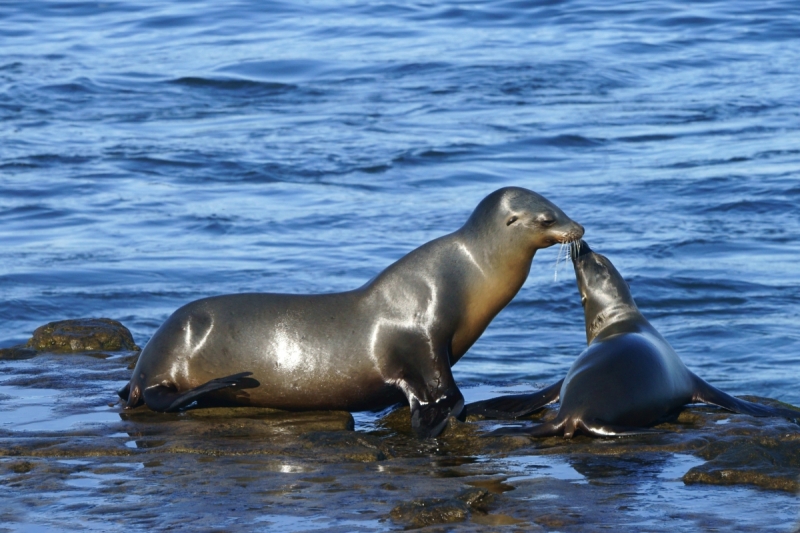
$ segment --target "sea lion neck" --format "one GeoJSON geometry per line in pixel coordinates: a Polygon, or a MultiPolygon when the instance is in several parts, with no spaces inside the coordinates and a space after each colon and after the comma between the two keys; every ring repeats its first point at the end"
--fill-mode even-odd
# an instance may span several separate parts
{"type": "Polygon", "coordinates": [[[460,256],[463,268],[460,272],[461,282],[469,289],[462,292],[466,297],[463,315],[454,332],[451,345],[451,364],[455,363],[476,341],[496,315],[513,299],[527,279],[531,266],[535,250],[509,252],[489,239],[475,239],[467,233],[457,232],[451,235],[454,254],[460,256]]]}
{"type": "Polygon", "coordinates": [[[620,333],[633,333],[642,330],[647,322],[637,308],[623,304],[607,308],[595,315],[590,324],[588,315],[586,325],[587,345],[591,344],[595,341],[599,341],[620,333]]]}
{"type": "Polygon", "coordinates": [[[623,332],[627,324],[646,321],[639,311],[627,283],[611,262],[604,256],[593,251],[584,240],[572,249],[572,258],[575,271],[577,284],[584,310],[587,344],[591,344],[596,338],[623,332]]]}
{"type": "Polygon", "coordinates": [[[478,274],[472,283],[488,283],[494,291],[506,286],[512,292],[508,297],[506,304],[515,295],[527,279],[537,249],[532,246],[526,246],[522,243],[516,242],[510,236],[488,231],[484,228],[473,229],[467,223],[463,228],[451,235],[457,246],[474,266],[478,274]]]}

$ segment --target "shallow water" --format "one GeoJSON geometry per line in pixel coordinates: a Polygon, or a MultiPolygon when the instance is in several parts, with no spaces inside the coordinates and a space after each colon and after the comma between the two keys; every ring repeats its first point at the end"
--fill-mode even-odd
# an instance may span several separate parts
{"type": "MultiPolygon", "coordinates": [[[[639,306],[697,374],[730,393],[765,396],[800,405],[800,243],[800,120],[800,8],[794,1],[614,2],[571,1],[371,2],[104,2],[32,2],[0,4],[0,348],[25,341],[36,326],[59,319],[104,315],[124,322],[141,346],[178,306],[202,296],[242,291],[323,292],[356,288],[414,247],[458,228],[481,198],[498,187],[516,184],[542,193],[587,228],[586,241],[610,258],[628,280],[639,306]]],[[[527,284],[453,371],[461,387],[539,386],[558,380],[585,344],[581,308],[569,265],[553,280],[557,249],[538,252],[527,284]]],[[[53,419],[39,417],[37,392],[0,382],[0,427],[21,431],[53,419]]],[[[711,488],[705,504],[652,481],[664,495],[705,513],[733,494],[730,488],[711,488]]],[[[85,410],[67,415],[107,418],[99,409],[113,391],[93,388],[85,410]]],[[[372,419],[356,417],[358,427],[369,427],[372,419]]],[[[5,376],[18,372],[3,361],[5,376]]]]}

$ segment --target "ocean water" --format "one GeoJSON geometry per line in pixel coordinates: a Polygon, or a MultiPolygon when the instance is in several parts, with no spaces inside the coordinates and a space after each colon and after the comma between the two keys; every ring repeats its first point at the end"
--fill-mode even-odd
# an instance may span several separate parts
{"type": "MultiPolygon", "coordinates": [[[[95,316],[122,320],[142,346],[172,310],[204,296],[246,291],[316,293],[356,288],[412,249],[460,227],[480,200],[498,187],[517,184],[543,194],[586,228],[585,240],[610,258],[628,280],[639,307],[698,375],[731,394],[756,394],[800,405],[800,6],[795,1],[666,1],[496,0],[456,2],[305,1],[77,2],[32,0],[0,3],[0,348],[24,342],[37,326],[54,320],[95,316]]],[[[560,378],[585,345],[582,310],[569,263],[554,278],[557,249],[538,252],[528,282],[453,371],[463,388],[481,384],[547,384],[560,378]]]]}

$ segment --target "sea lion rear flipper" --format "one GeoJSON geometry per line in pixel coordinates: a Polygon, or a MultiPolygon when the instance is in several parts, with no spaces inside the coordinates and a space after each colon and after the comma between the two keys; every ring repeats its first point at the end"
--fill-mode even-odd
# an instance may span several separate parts
{"type": "Polygon", "coordinates": [[[467,404],[465,408],[467,414],[481,415],[487,418],[502,419],[514,419],[527,416],[546,406],[559,400],[563,379],[556,383],[533,393],[503,396],[467,404]]]}
{"type": "Polygon", "coordinates": [[[550,422],[547,422],[533,426],[517,426],[503,427],[483,435],[483,437],[516,436],[541,437],[546,437],[562,435],[563,433],[566,420],[558,418],[550,422]]]}
{"type": "Polygon", "coordinates": [[[796,423],[800,422],[800,411],[785,408],[769,406],[743,400],[734,397],[712,386],[697,376],[693,374],[694,387],[692,403],[705,403],[717,406],[736,413],[745,414],[758,417],[781,417],[786,418],[796,423]]]}
{"type": "Polygon", "coordinates": [[[151,410],[162,412],[178,411],[208,394],[220,390],[230,388],[253,388],[261,385],[258,381],[249,377],[253,372],[244,372],[237,374],[215,379],[188,391],[179,392],[175,387],[163,384],[149,387],[143,393],[145,403],[151,410]]]}

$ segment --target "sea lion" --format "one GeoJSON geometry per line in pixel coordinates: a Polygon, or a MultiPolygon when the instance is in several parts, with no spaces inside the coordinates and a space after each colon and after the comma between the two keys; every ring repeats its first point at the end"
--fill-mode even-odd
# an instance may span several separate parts
{"type": "Polygon", "coordinates": [[[587,347],[571,366],[564,379],[547,388],[532,394],[496,398],[466,405],[467,413],[500,418],[514,418],[528,415],[550,403],[561,401],[557,416],[551,421],[531,427],[513,427],[496,430],[488,435],[526,435],[539,437],[559,435],[570,438],[577,432],[600,437],[627,435],[652,432],[649,427],[675,414],[686,404],[707,403],[738,413],[762,417],[778,416],[797,421],[800,411],[767,406],[737,399],[711,386],[688,369],[670,345],[638,310],[627,283],[607,258],[592,251],[584,240],[571,245],[571,254],[585,316],[587,347]]]}
{"type": "Polygon", "coordinates": [[[294,410],[379,410],[407,399],[411,408],[413,428],[420,439],[439,435],[449,416],[458,416],[463,409],[463,397],[451,375],[451,368],[475,342],[498,312],[513,298],[527,278],[535,251],[559,243],[571,242],[583,236],[583,228],[545,198],[527,189],[511,187],[497,190],[482,200],[461,229],[427,243],[395,262],[361,288],[341,293],[310,295],[256,293],[219,296],[193,301],[172,314],[150,339],[139,358],[130,381],[119,393],[130,409],[143,403],[155,411],[175,411],[196,401],[205,405],[248,405],[294,410]]]}

